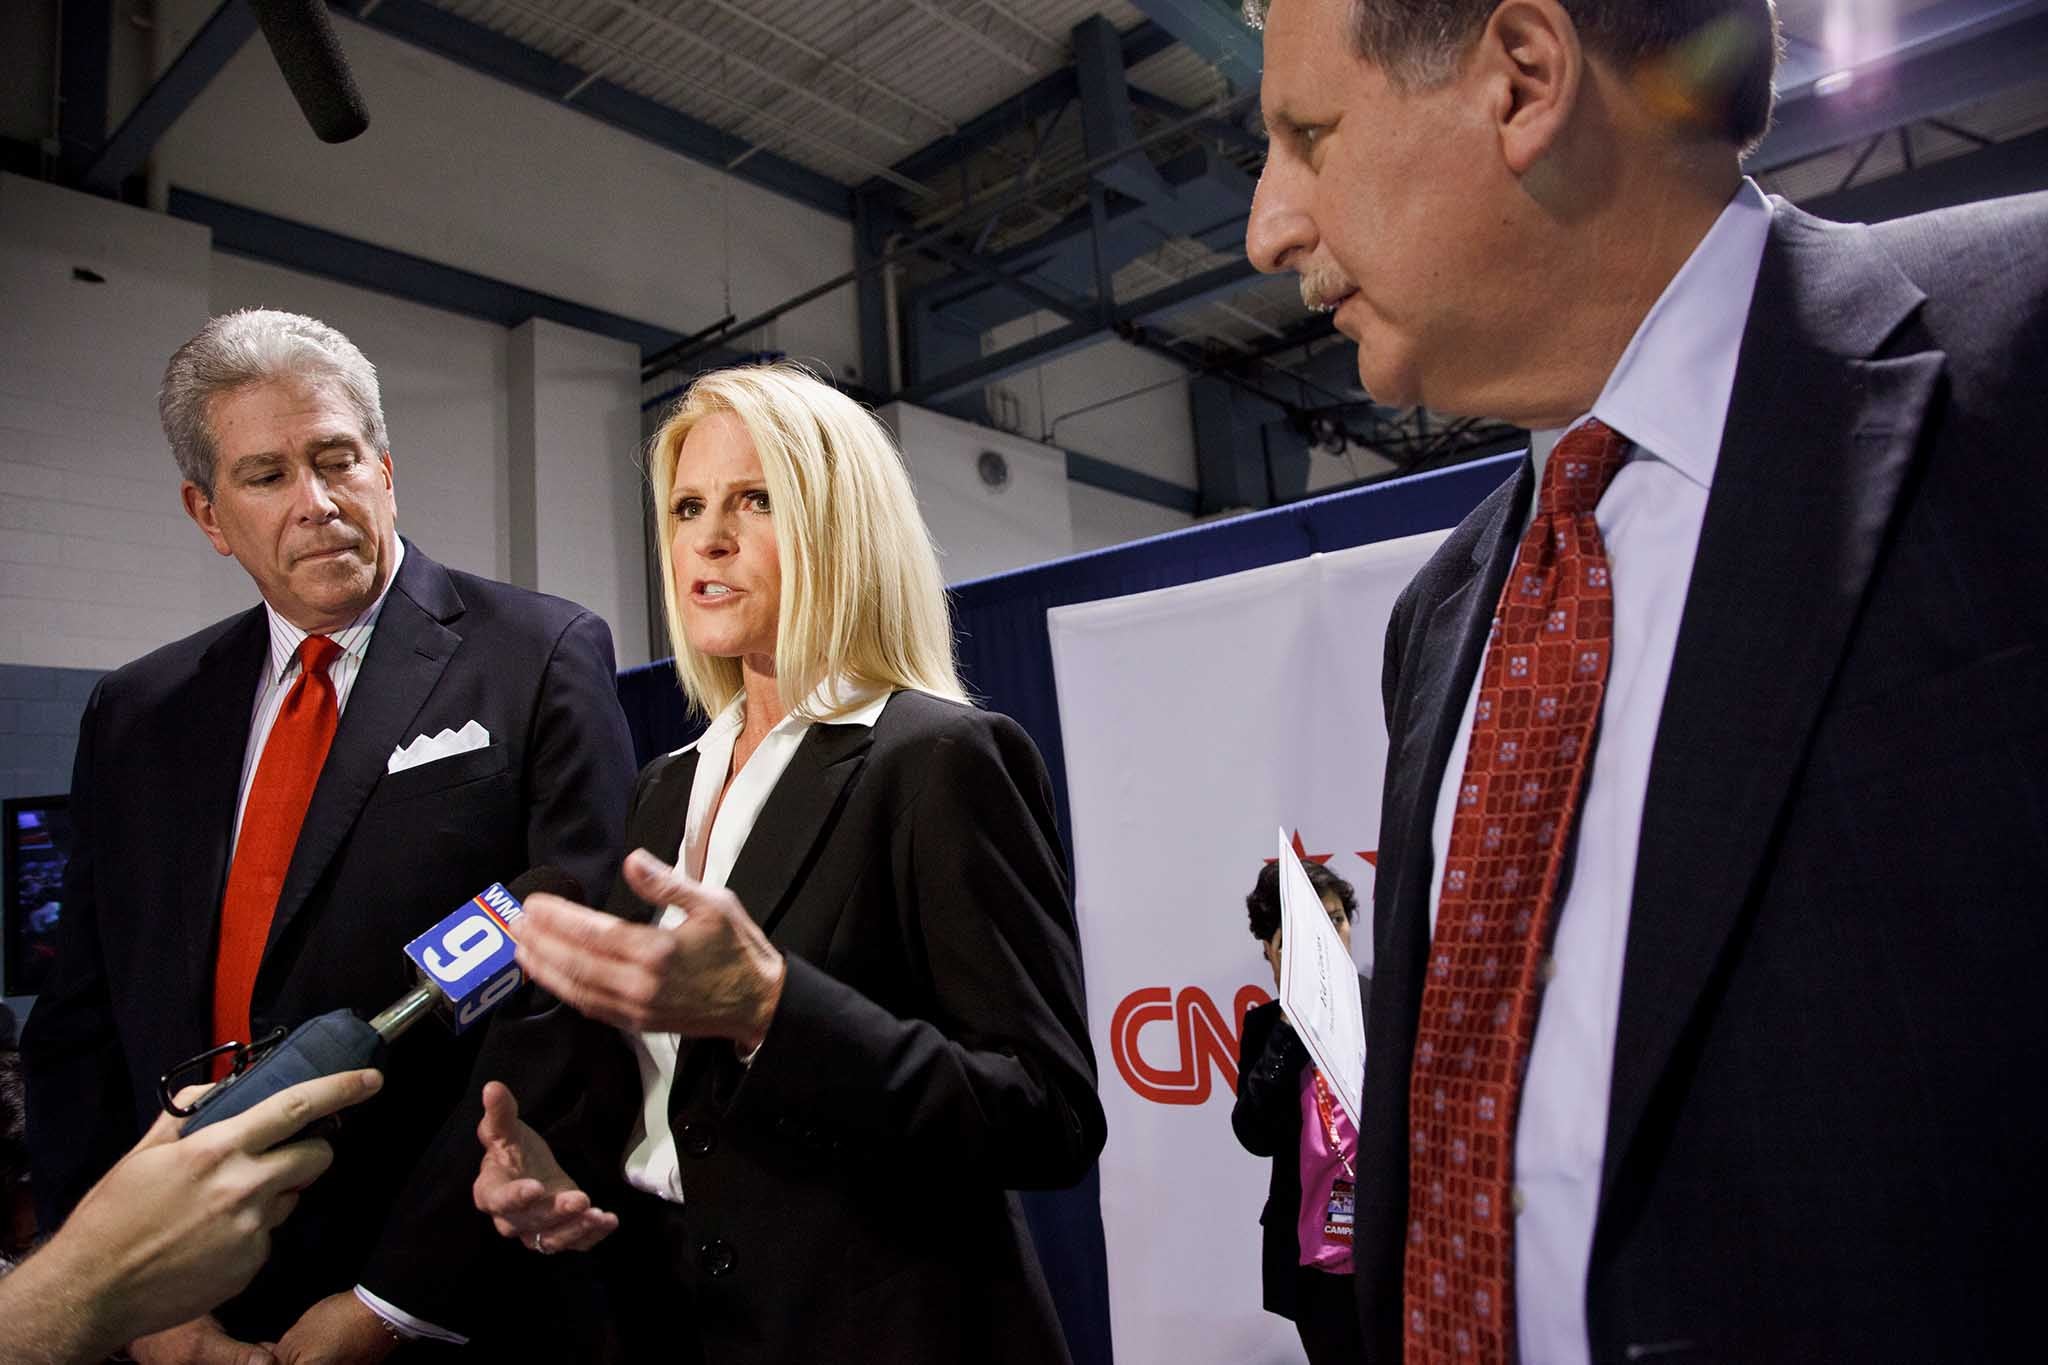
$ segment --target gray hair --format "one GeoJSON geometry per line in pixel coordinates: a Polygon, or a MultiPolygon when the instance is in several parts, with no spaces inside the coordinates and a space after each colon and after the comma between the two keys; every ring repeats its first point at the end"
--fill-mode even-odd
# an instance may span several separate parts
{"type": "MultiPolygon", "coordinates": [[[[1674,71],[1697,106],[1691,120],[1747,152],[1769,129],[1773,101],[1773,81],[1781,43],[1775,0],[1559,0],[1588,47],[1628,67],[1663,59],[1675,59],[1674,71]]],[[[1348,0],[1353,53],[1383,70],[1396,87],[1428,88],[1450,77],[1463,47],[1479,33],[1500,0],[1348,0]]],[[[1272,0],[1240,0],[1243,20],[1254,29],[1263,29],[1272,0]]]]}
{"type": "Polygon", "coordinates": [[[308,316],[268,309],[243,309],[216,317],[173,354],[167,367],[158,400],[161,423],[182,476],[212,499],[216,450],[210,421],[215,399],[256,384],[285,379],[327,381],[337,385],[358,415],[365,438],[379,454],[388,454],[388,439],[375,368],[354,344],[336,329],[308,316]]]}

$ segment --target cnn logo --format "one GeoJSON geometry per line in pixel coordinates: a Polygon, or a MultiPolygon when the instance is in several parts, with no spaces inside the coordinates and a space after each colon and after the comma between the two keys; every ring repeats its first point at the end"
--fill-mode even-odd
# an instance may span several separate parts
{"type": "Polygon", "coordinates": [[[1205,990],[1190,985],[1176,993],[1164,985],[1131,991],[1116,1007],[1109,1027],[1113,1062],[1127,1085],[1142,1098],[1160,1104],[1201,1105],[1210,1098],[1213,1074],[1227,1095],[1235,1095],[1244,1015],[1272,998],[1261,986],[1247,985],[1237,990],[1228,1022],[1205,990]],[[1168,1046],[1176,1047],[1171,1064],[1158,1066],[1149,1057],[1159,1057],[1168,1046]],[[1170,1044],[1167,1029],[1153,1025],[1172,1025],[1170,1044]]]}

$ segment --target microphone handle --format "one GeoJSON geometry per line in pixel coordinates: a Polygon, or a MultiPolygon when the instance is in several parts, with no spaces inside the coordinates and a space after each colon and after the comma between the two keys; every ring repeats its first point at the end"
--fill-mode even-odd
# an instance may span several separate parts
{"type": "Polygon", "coordinates": [[[443,999],[441,992],[423,981],[396,1002],[371,1018],[368,1025],[387,1044],[394,1042],[422,1018],[427,1017],[443,999]]]}
{"type": "MultiPolygon", "coordinates": [[[[347,1009],[339,1009],[304,1022],[247,1071],[215,1086],[199,1100],[192,1115],[185,1121],[180,1136],[188,1136],[215,1123],[239,1115],[289,1087],[315,1078],[381,1064],[386,1039],[347,1009]]],[[[324,1132],[327,1120],[312,1129],[324,1132]]],[[[286,1142],[308,1134],[302,1131],[286,1142]]]]}

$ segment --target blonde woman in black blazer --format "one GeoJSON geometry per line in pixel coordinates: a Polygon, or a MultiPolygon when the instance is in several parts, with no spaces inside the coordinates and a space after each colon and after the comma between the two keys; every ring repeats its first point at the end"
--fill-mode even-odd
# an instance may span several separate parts
{"type": "Polygon", "coordinates": [[[699,380],[653,442],[668,614],[684,691],[713,721],[704,738],[642,772],[628,824],[629,859],[605,913],[536,896],[520,953],[535,981],[565,1004],[514,1022],[492,1052],[505,1084],[485,1087],[476,1200],[499,1230],[543,1254],[600,1247],[629,1358],[701,1359],[714,1365],[787,1361],[1061,1362],[1068,1352],[1012,1190],[1070,1185],[1084,1174],[1104,1141],[1072,917],[1044,764],[1016,724],[968,705],[954,671],[941,576],[899,455],[873,416],[800,370],[779,366],[724,371],[699,380]]]}

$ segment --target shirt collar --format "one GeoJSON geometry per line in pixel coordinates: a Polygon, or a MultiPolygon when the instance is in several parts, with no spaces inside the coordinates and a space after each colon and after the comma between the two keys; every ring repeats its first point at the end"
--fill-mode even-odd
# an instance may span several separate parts
{"type": "MultiPolygon", "coordinates": [[[[813,695],[814,709],[823,709],[834,698],[842,702],[866,695],[870,698],[858,707],[832,719],[830,724],[853,724],[872,729],[893,694],[889,689],[874,691],[839,679],[822,684],[813,695]]],[[[679,754],[700,746],[710,751],[737,734],[743,722],[745,694],[741,692],[712,719],[699,739],[675,751],[679,754]]],[[[799,732],[816,722],[792,709],[769,733],[776,734],[799,732]]]]}
{"type": "MultiPolygon", "coordinates": [[[[1747,177],[1639,326],[1590,413],[1634,443],[1639,451],[1669,464],[1704,489],[1711,487],[1727,417],[1738,358],[1771,222],[1772,207],[1755,182],[1747,177]]],[[[1531,433],[1531,448],[1540,480],[1544,460],[1569,427],[1531,433]]]]}
{"type": "MultiPolygon", "coordinates": [[[[396,581],[406,553],[404,540],[397,539],[398,551],[385,585],[374,601],[350,623],[338,630],[326,633],[359,666],[365,658],[371,636],[385,601],[396,581]]],[[[312,633],[301,629],[279,614],[266,600],[264,604],[268,622],[270,643],[270,678],[273,682],[283,679],[296,664],[295,656],[304,639],[312,633]]]]}

